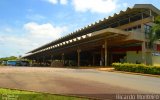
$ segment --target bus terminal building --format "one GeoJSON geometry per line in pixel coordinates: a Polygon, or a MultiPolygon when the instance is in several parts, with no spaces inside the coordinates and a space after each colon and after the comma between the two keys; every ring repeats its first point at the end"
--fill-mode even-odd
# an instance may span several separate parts
{"type": "Polygon", "coordinates": [[[160,15],[160,10],[150,4],[135,4],[133,8],[127,8],[126,11],[120,11],[119,14],[114,14],[114,15],[94,23],[76,31],[58,39],[42,46],[31,51],[25,56],[23,58],[32,60],[32,63],[37,66],[93,66],[109,66],[115,62],[142,63],[150,65],[160,65],[160,41],[156,41],[154,45],[154,50],[149,49],[148,44],[149,38],[147,33],[154,24],[155,17],[160,15]]]}

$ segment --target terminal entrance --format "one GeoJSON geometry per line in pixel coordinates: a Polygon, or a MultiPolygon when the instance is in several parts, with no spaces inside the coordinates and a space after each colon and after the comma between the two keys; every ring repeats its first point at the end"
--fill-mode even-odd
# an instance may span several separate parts
{"type": "Polygon", "coordinates": [[[113,54],[112,52],[111,63],[109,64],[116,62],[122,62],[120,63],[126,62],[126,53],[122,52],[114,52],[113,54]]]}

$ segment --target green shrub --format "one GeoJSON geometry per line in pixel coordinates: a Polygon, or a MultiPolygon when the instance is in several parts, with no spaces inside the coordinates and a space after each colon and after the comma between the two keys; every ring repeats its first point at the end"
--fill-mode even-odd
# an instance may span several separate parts
{"type": "Polygon", "coordinates": [[[142,73],[151,74],[160,75],[160,67],[154,66],[148,66],[143,64],[139,64],[127,63],[113,63],[112,66],[116,69],[114,70],[123,71],[131,72],[142,73]]]}

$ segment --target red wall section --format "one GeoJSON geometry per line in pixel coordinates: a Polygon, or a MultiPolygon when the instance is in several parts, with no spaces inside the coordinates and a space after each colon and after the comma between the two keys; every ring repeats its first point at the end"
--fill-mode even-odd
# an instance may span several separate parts
{"type": "Polygon", "coordinates": [[[158,44],[157,47],[157,51],[160,51],[160,44],[158,44]]]}
{"type": "Polygon", "coordinates": [[[138,51],[142,50],[142,47],[140,46],[134,46],[132,47],[124,47],[126,48],[123,47],[119,48],[121,47],[117,48],[112,48],[110,49],[112,53],[113,52],[120,52],[133,51],[138,51]]]}

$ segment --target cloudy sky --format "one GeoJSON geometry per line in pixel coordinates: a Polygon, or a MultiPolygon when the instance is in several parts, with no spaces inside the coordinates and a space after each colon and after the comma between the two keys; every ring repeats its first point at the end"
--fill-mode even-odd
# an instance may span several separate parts
{"type": "Polygon", "coordinates": [[[125,10],[128,6],[132,8],[134,4],[139,3],[148,3],[152,4],[155,6],[160,9],[160,0],[0,0],[0,57],[15,56],[23,55],[27,52],[42,45],[47,43],[76,30],[94,22],[114,14],[114,13],[118,13],[121,10],[125,10]]]}

